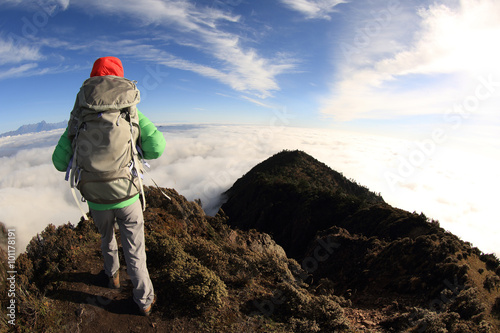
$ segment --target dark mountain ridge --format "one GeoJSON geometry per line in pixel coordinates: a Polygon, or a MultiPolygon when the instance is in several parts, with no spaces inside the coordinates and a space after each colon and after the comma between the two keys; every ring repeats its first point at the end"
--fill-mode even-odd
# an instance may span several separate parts
{"type": "Polygon", "coordinates": [[[433,224],[428,224],[425,216],[415,215],[402,210],[396,209],[385,203],[381,196],[354,182],[303,152],[299,151],[283,151],[256,166],[236,182],[225,194],[227,198],[221,209],[230,217],[229,224],[242,229],[254,228],[262,232],[270,233],[279,244],[283,246],[289,256],[300,259],[304,256],[307,246],[314,238],[317,232],[335,226],[344,228],[351,233],[361,233],[365,236],[392,240],[408,236],[416,237],[420,235],[434,232],[436,228],[433,224]]]}
{"type": "MultiPolygon", "coordinates": [[[[158,300],[151,317],[140,317],[131,298],[131,287],[125,269],[121,268],[122,290],[110,290],[104,286],[98,234],[92,221],[80,221],[77,225],[49,226],[31,241],[26,251],[16,261],[16,278],[18,310],[16,332],[88,332],[103,331],[116,332],[479,332],[500,332],[500,263],[494,255],[486,254],[441,228],[438,223],[422,215],[390,207],[380,196],[349,180],[303,152],[285,150],[258,165],[237,181],[227,193],[227,201],[216,216],[206,216],[198,202],[190,202],[172,189],[164,189],[173,200],[168,200],[155,188],[146,188],[147,208],[144,215],[149,270],[158,300]]],[[[5,311],[7,302],[4,269],[0,273],[1,312],[5,311]]],[[[10,329],[3,314],[0,328],[10,329]]]]}
{"type": "Polygon", "coordinates": [[[423,214],[412,213],[390,206],[378,195],[348,179],[302,151],[282,151],[255,167],[237,181],[226,193],[227,199],[221,208],[229,218],[228,222],[232,227],[247,230],[255,229],[272,235],[274,240],[283,247],[288,255],[302,263],[302,267],[311,275],[308,281],[312,282],[327,279],[337,295],[347,297],[360,303],[371,303],[382,295],[391,295],[386,301],[394,300],[404,295],[421,305],[434,299],[450,299],[440,293],[451,291],[449,285],[460,286],[469,293],[471,303],[478,307],[470,313],[462,315],[469,319],[493,307],[500,283],[500,269],[497,258],[493,255],[487,255],[440,227],[438,222],[428,218],[423,214]],[[488,271],[476,267],[479,260],[497,262],[490,265],[488,271]],[[322,255],[318,250],[323,249],[322,255]]]}

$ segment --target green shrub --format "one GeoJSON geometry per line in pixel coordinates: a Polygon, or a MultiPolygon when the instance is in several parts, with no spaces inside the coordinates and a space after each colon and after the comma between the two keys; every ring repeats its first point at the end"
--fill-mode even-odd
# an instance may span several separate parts
{"type": "Polygon", "coordinates": [[[219,276],[223,275],[227,272],[227,268],[229,261],[229,255],[227,252],[223,252],[220,247],[213,242],[199,237],[197,237],[186,243],[184,250],[189,254],[198,259],[201,264],[210,269],[216,272],[219,276]]]}
{"type": "Polygon", "coordinates": [[[489,275],[491,276],[487,276],[483,284],[484,288],[490,292],[491,292],[494,290],[498,290],[500,285],[500,277],[499,277],[496,275],[489,275]]]}
{"type": "Polygon", "coordinates": [[[302,318],[298,318],[292,317],[289,320],[290,329],[292,332],[301,333],[312,333],[321,332],[321,328],[316,321],[302,318]]]}
{"type": "Polygon", "coordinates": [[[65,331],[64,325],[67,323],[62,313],[54,308],[52,302],[48,299],[40,295],[28,292],[19,288],[18,291],[18,300],[22,305],[18,307],[18,315],[16,319],[17,332],[58,332],[65,331]]]}
{"type": "Polygon", "coordinates": [[[470,288],[465,290],[462,290],[450,306],[450,311],[456,312],[464,319],[469,319],[484,312],[486,308],[485,304],[478,298],[478,292],[476,288],[470,288]]]}
{"type": "Polygon", "coordinates": [[[193,258],[191,260],[179,261],[175,262],[173,266],[167,271],[167,281],[171,288],[171,292],[182,300],[185,305],[189,307],[193,307],[198,311],[208,307],[220,307],[223,303],[223,298],[228,295],[226,286],[214,272],[203,266],[193,258]]]}
{"type": "Polygon", "coordinates": [[[177,260],[181,259],[185,254],[182,246],[178,240],[171,236],[165,234],[161,234],[156,232],[152,232],[151,234],[146,235],[146,245],[149,251],[147,257],[150,265],[152,269],[165,265],[177,260]]]}
{"type": "Polygon", "coordinates": [[[32,239],[27,247],[25,254],[21,254],[18,259],[18,274],[23,277],[19,278],[27,283],[34,282],[42,292],[50,281],[56,280],[59,273],[74,264],[74,259],[79,252],[81,247],[91,239],[97,240],[95,232],[91,230],[89,225],[76,228],[69,223],[56,228],[54,225],[50,224],[40,233],[32,239]]]}
{"type": "Polygon", "coordinates": [[[500,318],[500,297],[497,297],[493,306],[492,310],[492,314],[498,318],[500,318]]]}
{"type": "Polygon", "coordinates": [[[157,276],[157,292],[168,302],[173,302],[185,309],[192,309],[198,311],[211,307],[218,307],[223,304],[223,300],[227,295],[227,290],[225,285],[217,275],[213,271],[201,264],[199,260],[185,251],[182,244],[175,238],[165,234],[153,233],[148,236],[146,242],[149,249],[148,258],[151,267],[151,271],[157,276]]]}
{"type": "Polygon", "coordinates": [[[304,289],[287,282],[278,284],[280,299],[284,303],[276,305],[278,312],[281,316],[288,317],[296,317],[295,324],[300,325],[306,320],[312,323],[317,323],[320,327],[322,332],[332,332],[336,331],[340,332],[349,328],[348,322],[340,305],[332,297],[324,295],[316,296],[309,293],[304,289]]]}
{"type": "Polygon", "coordinates": [[[496,256],[496,255],[492,253],[490,254],[486,254],[482,253],[480,256],[480,259],[484,262],[485,262],[487,269],[494,271],[496,271],[499,266],[500,268],[500,261],[496,256]]]}

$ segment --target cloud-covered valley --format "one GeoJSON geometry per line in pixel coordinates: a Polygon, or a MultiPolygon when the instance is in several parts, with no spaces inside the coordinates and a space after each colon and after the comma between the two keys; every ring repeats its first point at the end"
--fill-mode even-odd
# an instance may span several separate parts
{"type": "MultiPolygon", "coordinates": [[[[441,226],[478,247],[484,252],[500,254],[500,223],[496,208],[496,192],[500,187],[500,158],[494,159],[492,154],[444,143],[440,144],[429,140],[415,141],[353,132],[271,126],[203,125],[158,125],[168,143],[162,158],[150,162],[151,167],[149,174],[162,187],[174,188],[189,200],[200,199],[207,214],[215,214],[221,202],[220,195],[255,165],[283,149],[300,149],[371,190],[380,193],[389,204],[410,211],[423,212],[427,217],[439,220],[441,226]]],[[[51,155],[62,130],[0,138],[0,221],[16,229],[18,253],[23,251],[31,238],[51,223],[59,225],[69,222],[76,224],[79,219],[79,211],[74,202],[63,173],[56,171],[52,165],[51,155]]],[[[152,185],[150,178],[146,176],[146,184],[152,185]]]]}

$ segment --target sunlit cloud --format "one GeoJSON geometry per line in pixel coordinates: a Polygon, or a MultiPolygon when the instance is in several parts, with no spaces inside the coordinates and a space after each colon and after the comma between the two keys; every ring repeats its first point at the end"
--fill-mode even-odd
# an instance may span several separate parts
{"type": "MultiPolygon", "coordinates": [[[[451,7],[440,4],[434,4],[418,10],[417,14],[420,19],[418,30],[414,32],[413,42],[403,47],[397,43],[389,44],[387,50],[376,48],[378,55],[373,50],[356,55],[356,62],[345,61],[340,70],[340,79],[333,83],[331,96],[324,99],[321,112],[338,120],[349,120],[363,118],[391,118],[401,116],[443,113],[446,108],[474,93],[481,77],[486,78],[492,75],[495,82],[500,80],[500,70],[497,65],[500,53],[495,41],[500,40],[500,3],[492,0],[464,0],[456,7],[451,7]],[[413,85],[417,79],[421,84],[413,85]],[[393,53],[387,56],[387,51],[393,53]],[[382,59],[379,54],[385,54],[382,59]]],[[[387,41],[383,33],[367,37],[367,42],[380,46],[377,40],[381,38],[387,41]]],[[[400,20],[396,20],[391,24],[391,29],[398,31],[408,31],[400,20]]],[[[411,16],[411,13],[401,12],[402,16],[411,16]]]]}
{"type": "Polygon", "coordinates": [[[500,37],[500,3],[490,0],[462,0],[458,8],[454,9],[446,6],[435,4],[426,9],[422,9],[418,12],[422,19],[421,26],[421,31],[418,32],[419,38],[410,50],[398,53],[393,58],[380,61],[376,66],[376,70],[393,75],[451,73],[461,72],[482,73],[486,70],[490,71],[500,55],[500,48],[493,42],[500,37]]]}

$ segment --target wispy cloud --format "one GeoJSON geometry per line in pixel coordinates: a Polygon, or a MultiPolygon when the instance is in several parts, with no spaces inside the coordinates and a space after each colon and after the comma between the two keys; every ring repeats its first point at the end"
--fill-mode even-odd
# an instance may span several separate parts
{"type": "Polygon", "coordinates": [[[27,64],[22,65],[15,67],[10,67],[4,70],[3,71],[0,67],[0,80],[23,76],[32,76],[33,74],[33,69],[37,68],[37,64],[35,63],[29,63],[27,64]]]}
{"type": "MultiPolygon", "coordinates": [[[[232,14],[230,6],[223,9],[210,7],[210,4],[202,5],[190,1],[170,0],[147,0],[143,1],[119,0],[100,1],[96,0],[82,1],[59,0],[54,2],[59,11],[72,7],[92,15],[120,17],[131,21],[131,26],[157,27],[149,43],[143,39],[133,39],[133,34],[127,39],[120,40],[102,35],[100,40],[65,40],[61,37],[48,39],[40,37],[29,47],[10,44],[0,39],[0,63],[9,63],[21,59],[41,61],[44,57],[41,50],[52,53],[54,49],[74,51],[85,49],[109,50],[116,54],[126,54],[170,67],[193,72],[218,81],[229,86],[236,91],[248,93],[261,98],[271,97],[274,91],[281,90],[276,76],[295,69],[297,61],[292,58],[284,58],[282,54],[277,54],[275,58],[262,56],[255,48],[244,46],[244,40],[233,30],[245,30],[245,23],[241,21],[240,16],[232,14]],[[189,47],[207,61],[188,60],[163,47],[170,43],[175,43],[184,47],[189,47]],[[232,28],[238,25],[239,29],[228,29],[229,24],[232,28]]],[[[34,9],[32,1],[11,1],[10,5],[18,5],[34,9]]],[[[24,75],[31,75],[33,72],[24,72],[24,75]]],[[[40,61],[38,66],[44,67],[40,61]]],[[[2,77],[8,77],[6,72],[2,77]]],[[[16,69],[9,69],[12,73],[16,69]]]]}
{"type": "Polygon", "coordinates": [[[266,98],[272,95],[272,91],[280,89],[275,77],[294,68],[293,59],[288,64],[281,58],[275,60],[270,60],[259,57],[254,50],[243,51],[232,42],[225,46],[218,45],[219,49],[211,51],[217,53],[214,57],[226,59],[225,65],[215,67],[191,61],[166,51],[147,40],[115,40],[102,39],[90,42],[86,46],[104,52],[111,52],[117,55],[125,55],[168,67],[194,72],[202,76],[216,80],[229,86],[236,91],[249,93],[260,98],[266,98]]]}
{"type": "Polygon", "coordinates": [[[246,100],[252,103],[265,108],[273,109],[274,107],[261,101],[257,100],[253,98],[251,98],[247,96],[241,96],[241,98],[246,100]]]}
{"type": "Polygon", "coordinates": [[[45,56],[42,50],[43,47],[49,47],[55,49],[78,49],[82,46],[72,46],[73,44],[68,42],[64,42],[53,38],[47,39],[41,38],[34,40],[30,39],[14,34],[5,35],[0,33],[0,80],[4,80],[10,78],[27,77],[39,75],[61,73],[78,69],[80,65],[68,65],[54,64],[54,58],[63,58],[52,55],[49,57],[45,56]]]}
{"type": "Polygon", "coordinates": [[[46,14],[53,15],[58,12],[62,10],[66,10],[69,6],[70,0],[46,0],[42,1],[38,0],[3,0],[0,4],[0,6],[12,6],[21,7],[25,9],[30,10],[41,11],[46,14]]]}
{"type": "Polygon", "coordinates": [[[74,66],[65,66],[43,67],[39,67],[37,63],[27,63],[22,65],[14,67],[10,67],[4,70],[0,66],[0,80],[4,80],[13,78],[26,77],[30,77],[34,76],[50,74],[50,75],[76,71],[82,67],[78,65],[74,66]]]}
{"type": "MultiPolygon", "coordinates": [[[[240,36],[232,32],[224,31],[224,24],[234,24],[243,25],[239,16],[219,9],[196,5],[192,2],[171,0],[123,1],[114,0],[105,2],[93,0],[89,1],[70,2],[89,11],[104,14],[121,15],[148,25],[152,24],[174,30],[167,37],[180,45],[192,47],[208,55],[217,61],[218,66],[204,64],[186,60],[158,49],[154,50],[153,54],[159,55],[158,62],[167,66],[195,72],[201,75],[215,79],[238,91],[243,91],[251,93],[263,98],[271,96],[272,92],[280,89],[276,77],[293,69],[296,62],[293,58],[284,60],[281,56],[276,59],[262,57],[255,49],[243,46],[240,36]]],[[[155,57],[148,55],[151,60],[155,57]]]]}
{"type": "Polygon", "coordinates": [[[32,45],[23,44],[14,42],[13,38],[8,38],[4,36],[0,35],[0,65],[11,64],[17,64],[22,63],[28,61],[36,61],[41,59],[43,57],[40,53],[39,47],[32,45]]]}
{"type": "Polygon", "coordinates": [[[341,0],[280,0],[282,3],[291,9],[299,12],[309,19],[325,19],[330,20],[331,18],[330,14],[336,11],[335,7],[340,4],[348,2],[341,0]]]}
{"type": "MultiPolygon", "coordinates": [[[[361,52],[354,63],[345,61],[340,70],[340,80],[336,80],[332,85],[332,95],[324,100],[322,113],[340,120],[348,120],[360,118],[388,118],[409,115],[442,113],[444,108],[463,98],[475,88],[478,76],[494,74],[498,81],[500,72],[497,64],[500,57],[500,51],[495,42],[500,39],[500,3],[492,0],[462,0],[456,8],[440,4],[434,4],[415,13],[401,13],[402,16],[420,16],[420,23],[417,30],[413,32],[412,42],[404,46],[391,44],[385,49],[377,49],[378,53],[370,52],[361,52]],[[416,88],[407,88],[416,81],[420,81],[416,88]]],[[[390,29],[408,32],[408,27],[413,27],[398,20],[393,21],[390,29]]],[[[376,40],[387,36],[380,34],[365,37],[368,42],[381,46],[376,40]]]]}

